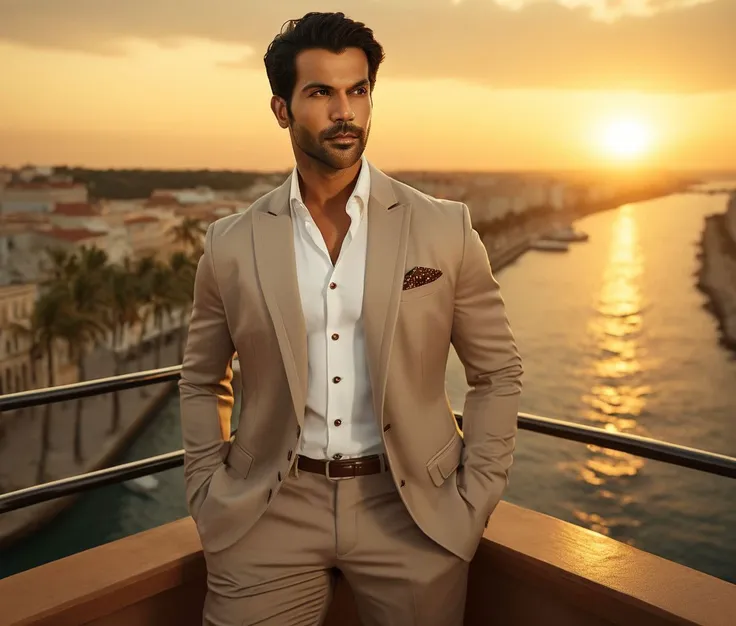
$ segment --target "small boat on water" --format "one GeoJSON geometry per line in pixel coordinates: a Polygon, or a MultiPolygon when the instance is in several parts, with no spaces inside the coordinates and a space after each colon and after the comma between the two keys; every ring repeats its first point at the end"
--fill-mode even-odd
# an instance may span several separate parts
{"type": "Polygon", "coordinates": [[[587,241],[590,236],[586,233],[575,229],[569,225],[564,227],[554,229],[549,232],[544,234],[543,238],[549,240],[560,242],[580,242],[587,241]]]}
{"type": "Polygon", "coordinates": [[[530,248],[533,250],[556,252],[567,252],[569,248],[568,243],[544,238],[530,242],[530,248]]]}
{"type": "Polygon", "coordinates": [[[151,475],[147,475],[129,480],[124,482],[124,486],[134,492],[139,493],[146,494],[153,491],[158,488],[159,482],[157,478],[151,475]]]}

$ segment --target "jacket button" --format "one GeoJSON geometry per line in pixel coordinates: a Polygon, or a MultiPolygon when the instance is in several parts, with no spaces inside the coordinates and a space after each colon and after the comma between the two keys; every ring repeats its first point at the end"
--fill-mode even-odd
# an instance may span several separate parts
{"type": "Polygon", "coordinates": [[[334,425],[339,427],[342,423],[341,419],[338,419],[334,420],[334,425]]]}
{"type": "Polygon", "coordinates": [[[400,486],[402,487],[406,485],[405,480],[401,480],[400,482],[400,486]]]}
{"type": "Polygon", "coordinates": [[[270,501],[272,497],[272,489],[269,489],[268,498],[267,497],[267,502],[271,502],[270,501]]]}
{"type": "Polygon", "coordinates": [[[277,477],[278,477],[278,481],[281,482],[282,480],[282,475],[280,471],[279,470],[277,477]]]}
{"type": "Polygon", "coordinates": [[[332,282],[329,284],[329,288],[332,290],[334,290],[337,286],[338,285],[334,282],[332,282]]]}
{"type": "Polygon", "coordinates": [[[338,383],[342,380],[341,377],[337,376],[335,376],[334,378],[333,376],[332,382],[336,384],[338,383]]]}
{"type": "Polygon", "coordinates": [[[335,341],[339,339],[339,334],[337,333],[333,333],[331,337],[333,341],[334,340],[335,341]]]}
{"type": "Polygon", "coordinates": [[[299,426],[297,426],[297,432],[296,430],[297,438],[299,438],[301,434],[301,427],[299,426]]]}

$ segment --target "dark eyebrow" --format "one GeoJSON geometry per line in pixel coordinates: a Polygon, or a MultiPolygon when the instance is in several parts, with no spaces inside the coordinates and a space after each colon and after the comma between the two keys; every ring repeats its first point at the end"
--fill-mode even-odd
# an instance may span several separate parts
{"type": "MultiPolygon", "coordinates": [[[[330,91],[334,88],[328,85],[316,82],[310,82],[302,88],[302,92],[317,88],[320,89],[324,89],[330,91]]],[[[370,83],[369,79],[365,78],[350,87],[349,91],[356,89],[363,86],[368,86],[370,83]]]]}

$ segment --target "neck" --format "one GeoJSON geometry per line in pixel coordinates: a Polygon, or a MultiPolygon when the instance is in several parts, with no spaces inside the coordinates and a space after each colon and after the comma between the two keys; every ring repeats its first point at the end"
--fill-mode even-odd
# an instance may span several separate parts
{"type": "Polygon", "coordinates": [[[320,163],[315,164],[310,158],[309,162],[301,162],[297,159],[297,169],[301,194],[304,204],[311,210],[326,213],[333,209],[345,210],[345,206],[354,189],[362,164],[362,159],[349,168],[340,170],[328,170],[320,163]]]}

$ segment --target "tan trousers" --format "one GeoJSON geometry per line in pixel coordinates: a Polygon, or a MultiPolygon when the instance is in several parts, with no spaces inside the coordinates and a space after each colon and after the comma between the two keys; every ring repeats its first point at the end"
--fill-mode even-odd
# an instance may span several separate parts
{"type": "Polygon", "coordinates": [[[203,615],[203,626],[301,625],[319,626],[325,618],[332,594],[334,569],[340,570],[352,589],[363,626],[462,626],[467,584],[468,563],[444,549],[423,534],[411,518],[397,492],[389,472],[335,481],[317,474],[300,471],[287,478],[264,515],[238,543],[223,552],[205,555],[208,571],[208,588],[203,615]]]}

